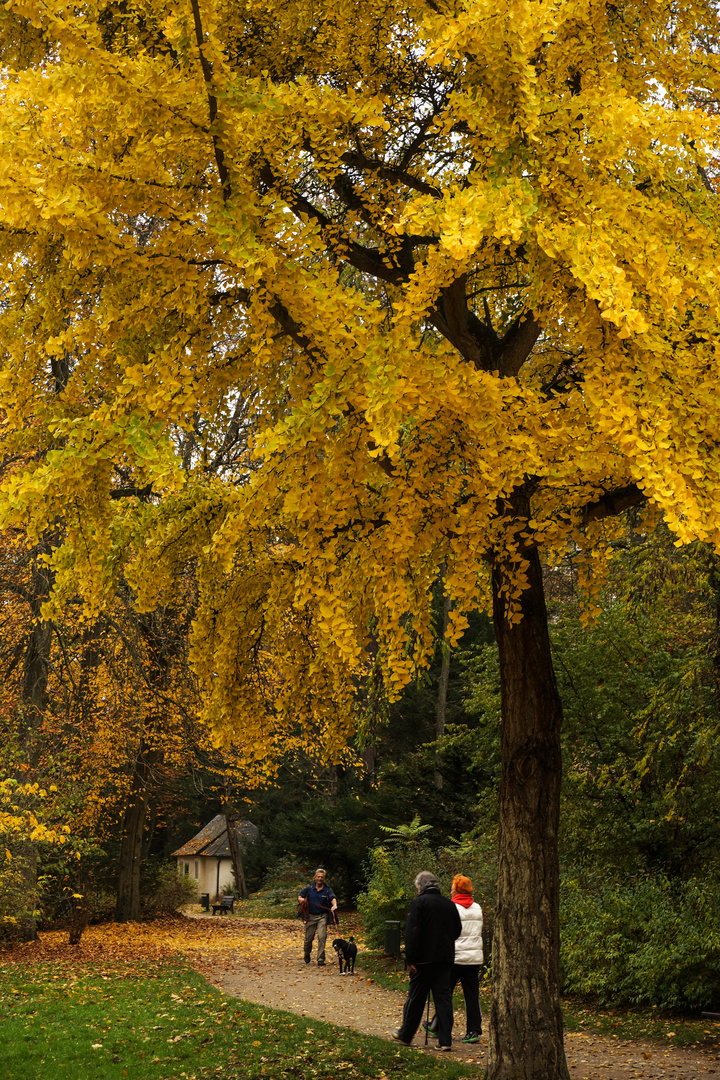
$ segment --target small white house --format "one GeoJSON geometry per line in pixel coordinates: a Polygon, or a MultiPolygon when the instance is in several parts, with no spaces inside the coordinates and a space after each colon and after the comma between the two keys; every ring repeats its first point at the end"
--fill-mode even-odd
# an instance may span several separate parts
{"type": "MultiPolygon", "coordinates": [[[[224,814],[218,814],[193,838],[171,855],[177,859],[178,872],[189,876],[197,882],[200,893],[209,893],[211,898],[220,895],[226,885],[233,884],[232,861],[228,842],[226,820],[224,814]]],[[[236,827],[241,854],[249,844],[258,838],[258,828],[249,821],[239,821],[236,827]]]]}

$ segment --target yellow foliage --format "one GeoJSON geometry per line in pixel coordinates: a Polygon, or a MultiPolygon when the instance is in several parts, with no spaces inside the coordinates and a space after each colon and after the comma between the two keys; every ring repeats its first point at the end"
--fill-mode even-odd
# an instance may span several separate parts
{"type": "Polygon", "coordinates": [[[217,743],[233,743],[259,780],[279,753],[307,748],[336,761],[357,723],[356,690],[378,653],[389,695],[397,695],[434,646],[428,598],[441,566],[454,607],[447,640],[458,641],[467,609],[491,604],[491,569],[510,623],[518,621],[528,552],[539,545],[551,556],[570,544],[587,552],[589,578],[599,575],[609,542],[603,519],[646,499],[663,512],[679,539],[720,543],[719,275],[718,212],[712,169],[719,122],[704,105],[718,93],[720,59],[701,46],[710,3],[601,3],[597,0],[454,0],[441,4],[207,0],[179,11],[165,0],[145,0],[129,9],[71,8],[54,0],[10,0],[14,31],[0,43],[8,70],[0,85],[0,249],[6,293],[1,313],[2,454],[11,462],[0,489],[0,525],[40,538],[51,522],[63,536],[51,559],[56,585],[46,615],[79,593],[88,619],[108,605],[123,574],[147,612],[164,600],[178,574],[191,565],[199,588],[191,657],[217,743]]]}

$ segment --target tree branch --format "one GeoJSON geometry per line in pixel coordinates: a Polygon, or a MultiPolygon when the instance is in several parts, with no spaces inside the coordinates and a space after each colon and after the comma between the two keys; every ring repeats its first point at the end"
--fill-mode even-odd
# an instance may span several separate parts
{"type": "Polygon", "coordinates": [[[541,332],[541,327],[531,312],[526,312],[517,319],[502,339],[499,370],[502,377],[516,377],[530,354],[541,332]]]}
{"type": "Polygon", "coordinates": [[[350,167],[367,172],[374,172],[382,179],[387,179],[397,181],[412,189],[436,198],[442,198],[442,190],[410,174],[403,167],[397,168],[381,160],[370,158],[361,153],[348,151],[341,155],[340,159],[342,163],[350,167]]]}
{"type": "Polygon", "coordinates": [[[204,54],[204,46],[205,42],[200,13],[198,0],[191,0],[194,22],[196,40],[200,55],[200,59],[203,75],[207,90],[209,113],[210,128],[215,160],[222,189],[223,201],[227,202],[230,195],[229,173],[224,158],[224,153],[218,139],[217,135],[213,129],[218,115],[217,100],[212,89],[212,66],[204,54]]]}
{"type": "MultiPolygon", "coordinates": [[[[398,266],[393,267],[387,264],[378,250],[365,247],[343,235],[341,242],[343,250],[342,255],[344,259],[357,269],[371,276],[389,283],[398,284],[406,280],[408,275],[398,266]]],[[[294,189],[282,189],[270,167],[266,162],[261,171],[260,178],[269,188],[277,188],[289,206],[298,217],[304,216],[318,224],[326,237],[329,248],[334,248],[333,240],[326,236],[332,229],[332,223],[328,217],[314,206],[310,201],[294,189]]]]}
{"type": "Polygon", "coordinates": [[[597,499],[587,504],[582,511],[582,523],[585,525],[593,521],[600,520],[606,517],[616,516],[628,509],[641,503],[647,499],[647,495],[634,483],[605,493],[597,499]]]}
{"type": "Polygon", "coordinates": [[[429,315],[430,321],[449,342],[460,352],[464,359],[473,364],[478,370],[491,371],[499,367],[499,353],[500,343],[493,329],[482,322],[468,307],[466,290],[467,276],[463,275],[441,290],[438,302],[429,315]]]}
{"type": "Polygon", "coordinates": [[[152,494],[152,483],[141,488],[134,485],[130,486],[114,488],[110,489],[110,499],[119,499],[132,497],[136,497],[145,502],[149,501],[152,494]]]}

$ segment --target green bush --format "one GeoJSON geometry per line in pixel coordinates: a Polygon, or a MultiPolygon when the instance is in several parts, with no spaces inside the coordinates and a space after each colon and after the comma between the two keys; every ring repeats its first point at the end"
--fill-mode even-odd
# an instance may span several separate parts
{"type": "Polygon", "coordinates": [[[143,916],[151,916],[176,911],[189,904],[199,902],[199,895],[197,882],[191,877],[179,873],[175,865],[168,865],[158,870],[152,890],[148,894],[143,903],[143,916]]]}
{"type": "Polygon", "coordinates": [[[564,992],[596,996],[600,1002],[652,1005],[669,1008],[702,1008],[720,1000],[720,913],[717,907],[717,889],[709,883],[672,881],[662,877],[646,877],[627,883],[582,884],[576,879],[564,878],[561,890],[561,963],[564,992]]]}
{"type": "MultiPolygon", "coordinates": [[[[3,846],[4,857],[0,862],[0,939],[14,939],[20,932],[20,927],[33,920],[36,914],[37,892],[28,886],[36,874],[36,864],[16,849],[13,853],[3,846]]],[[[0,838],[4,845],[5,838],[0,838]]]]}
{"type": "Polygon", "coordinates": [[[426,870],[436,874],[445,892],[449,888],[447,873],[427,843],[423,840],[407,844],[401,844],[394,847],[381,845],[370,852],[368,883],[366,890],[357,896],[357,904],[367,935],[368,944],[377,948],[383,947],[385,920],[400,920],[403,927],[409,903],[418,894],[413,881],[419,872],[426,870]]]}
{"type": "Polygon", "coordinates": [[[357,906],[367,933],[368,944],[378,948],[382,947],[386,920],[399,920],[404,928],[408,906],[417,894],[413,879],[425,869],[435,874],[445,895],[449,896],[453,876],[458,872],[470,877],[474,885],[474,898],[482,905],[484,917],[485,958],[488,964],[492,931],[497,870],[494,843],[481,837],[456,843],[437,852],[432,849],[424,834],[425,829],[416,818],[412,825],[394,830],[384,829],[393,836],[388,843],[372,849],[369,859],[367,889],[357,897],[357,906]]]}

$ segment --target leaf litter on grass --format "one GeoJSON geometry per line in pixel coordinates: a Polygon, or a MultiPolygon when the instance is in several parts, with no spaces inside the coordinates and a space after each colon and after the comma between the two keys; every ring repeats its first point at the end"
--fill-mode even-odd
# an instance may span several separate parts
{"type": "MultiPolygon", "coordinates": [[[[48,984],[66,992],[91,975],[101,983],[124,979],[157,979],[162,965],[178,963],[182,958],[214,985],[245,997],[244,977],[251,975],[270,992],[262,1004],[269,1008],[293,1009],[288,988],[297,986],[321,995],[331,993],[347,1001],[362,984],[378,995],[378,1003],[364,1005],[366,1020],[386,1021],[386,1031],[395,1024],[391,1006],[400,995],[383,992],[369,973],[362,977],[362,951],[359,960],[360,976],[354,980],[339,980],[333,967],[305,969],[302,963],[302,925],[293,920],[253,919],[223,917],[189,917],[178,915],[161,918],[145,924],[104,924],[87,928],[80,946],[68,946],[65,932],[43,932],[39,941],[12,948],[0,947],[0,966],[42,964],[48,984]],[[232,980],[242,971],[241,985],[231,987],[232,980]]],[[[568,1053],[575,1065],[572,1076],[612,1078],[640,1065],[643,1077],[660,1076],[659,1070],[667,1070],[667,1076],[680,1075],[690,1062],[658,1044],[630,1044],[586,1030],[569,1034],[568,1053]]],[[[180,1049],[190,1042],[188,1031],[175,1029],[164,1036],[166,1049],[157,1060],[162,1063],[167,1052],[180,1049]]],[[[710,1075],[719,1068],[717,1055],[700,1054],[691,1073],[695,1077],[710,1075]]],[[[457,1064],[481,1065],[484,1054],[479,1047],[458,1049],[457,1064]]],[[[396,1053],[398,1064],[412,1076],[412,1062],[419,1062],[418,1054],[402,1050],[396,1053]]],[[[269,1060],[259,1061],[257,1077],[273,1075],[280,1067],[269,1060]]],[[[214,1034],[202,1032],[201,1053],[213,1049],[214,1034]]],[[[185,1005],[183,993],[170,995],[173,1008],[185,1005]]],[[[265,1039],[253,1039],[253,1052],[265,1056],[261,1051],[265,1039]]],[[[339,1022],[362,1031],[364,1025],[342,1018],[339,1022]]],[[[234,1004],[224,1001],[216,1005],[218,1012],[234,1004]]],[[[198,1002],[196,989],[191,995],[194,1006],[198,1002]]],[[[344,1064],[339,1074],[351,1075],[344,1064]]],[[[342,1063],[334,1061],[336,1072],[342,1063]]],[[[292,1078],[293,1071],[281,1074],[292,1078]]]]}

